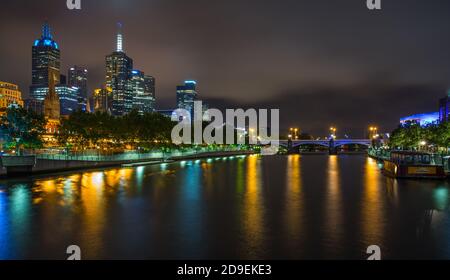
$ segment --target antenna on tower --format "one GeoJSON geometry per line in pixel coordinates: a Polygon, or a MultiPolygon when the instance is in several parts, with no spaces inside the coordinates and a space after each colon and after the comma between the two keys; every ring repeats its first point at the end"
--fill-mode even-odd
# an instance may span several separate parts
{"type": "Polygon", "coordinates": [[[46,20],[42,28],[42,36],[43,38],[52,39],[51,30],[47,21],[46,20]]]}
{"type": "Polygon", "coordinates": [[[117,47],[116,51],[119,52],[123,52],[123,43],[122,28],[122,24],[119,22],[117,25],[118,29],[117,38],[117,47]]]}

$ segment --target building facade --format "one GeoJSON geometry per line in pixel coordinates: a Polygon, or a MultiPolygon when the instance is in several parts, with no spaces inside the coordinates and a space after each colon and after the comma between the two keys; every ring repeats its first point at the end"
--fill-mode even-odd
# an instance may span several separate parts
{"type": "Polygon", "coordinates": [[[445,97],[439,100],[439,118],[440,122],[445,122],[450,120],[450,91],[449,89],[448,95],[445,97]]]}
{"type": "Polygon", "coordinates": [[[133,60],[124,53],[123,48],[123,36],[121,30],[121,26],[119,23],[119,28],[117,36],[117,46],[116,51],[106,57],[106,87],[112,89],[112,115],[123,115],[128,113],[132,110],[133,104],[133,95],[131,83],[129,82],[131,78],[133,66],[133,60]]]}
{"type": "MultiPolygon", "coordinates": [[[[67,85],[60,85],[55,86],[56,95],[57,94],[60,101],[60,115],[67,116],[80,109],[79,106],[79,89],[75,87],[71,87],[67,85]]],[[[38,112],[39,108],[38,102],[43,102],[48,94],[49,92],[49,87],[36,87],[35,92],[38,99],[31,101],[27,101],[27,107],[31,109],[37,108],[33,111],[38,112]]]]}
{"type": "Polygon", "coordinates": [[[133,94],[133,110],[137,110],[140,114],[147,113],[155,111],[155,79],[151,76],[145,75],[144,72],[137,70],[133,70],[130,81],[133,94]]]}
{"type": "Polygon", "coordinates": [[[413,114],[415,115],[408,116],[400,119],[400,122],[402,125],[408,123],[408,122],[421,124],[419,125],[423,126],[427,126],[426,125],[438,123],[440,118],[439,113],[440,112],[430,112],[432,113],[413,114]]]}
{"type": "Polygon", "coordinates": [[[87,110],[88,92],[88,70],[86,67],[78,66],[72,66],[68,71],[68,83],[67,83],[69,87],[75,87],[79,89],[78,106],[80,110],[85,111],[87,110]]]}
{"type": "Polygon", "coordinates": [[[0,81],[0,116],[4,115],[6,111],[7,108],[12,105],[17,105],[22,107],[24,106],[24,102],[22,99],[22,95],[19,89],[18,85],[17,85],[10,83],[0,81]]]}
{"type": "Polygon", "coordinates": [[[191,113],[191,117],[194,111],[194,101],[198,100],[198,95],[196,89],[196,85],[198,84],[194,81],[185,81],[184,85],[177,86],[177,108],[186,110],[191,113]]]}
{"type": "Polygon", "coordinates": [[[48,23],[45,23],[42,28],[41,38],[36,40],[35,41],[32,47],[32,85],[30,88],[30,98],[38,99],[36,95],[35,90],[42,87],[48,87],[49,76],[49,69],[52,69],[52,73],[56,73],[58,79],[55,83],[59,84],[60,74],[60,52],[58,44],[54,41],[48,23]]]}

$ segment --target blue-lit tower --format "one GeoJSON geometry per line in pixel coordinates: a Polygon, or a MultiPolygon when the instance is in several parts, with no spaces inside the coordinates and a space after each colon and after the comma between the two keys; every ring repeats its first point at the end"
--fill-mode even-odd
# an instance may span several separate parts
{"type": "Polygon", "coordinates": [[[49,24],[45,22],[42,28],[41,38],[36,40],[35,41],[32,48],[32,84],[30,90],[30,96],[34,99],[43,101],[46,96],[39,96],[40,92],[35,90],[35,88],[42,87],[48,87],[49,79],[49,70],[57,75],[58,79],[55,83],[59,83],[60,69],[60,52],[58,44],[54,41],[49,24]]]}

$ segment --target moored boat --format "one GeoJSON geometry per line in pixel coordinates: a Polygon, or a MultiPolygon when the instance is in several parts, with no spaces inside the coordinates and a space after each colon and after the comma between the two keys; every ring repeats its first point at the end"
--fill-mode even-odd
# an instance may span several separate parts
{"type": "Polygon", "coordinates": [[[383,170],[386,175],[398,178],[446,178],[446,173],[442,161],[436,160],[432,153],[413,151],[392,151],[389,159],[384,160],[383,170]]]}

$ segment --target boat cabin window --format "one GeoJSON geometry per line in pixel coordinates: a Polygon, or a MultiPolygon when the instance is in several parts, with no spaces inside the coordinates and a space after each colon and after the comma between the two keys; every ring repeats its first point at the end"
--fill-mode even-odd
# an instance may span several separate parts
{"type": "Polygon", "coordinates": [[[392,160],[401,164],[430,164],[431,162],[431,155],[427,154],[404,154],[392,153],[391,156],[391,160],[392,160]]]}

